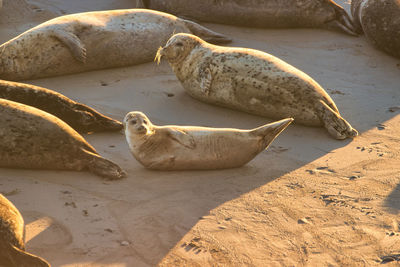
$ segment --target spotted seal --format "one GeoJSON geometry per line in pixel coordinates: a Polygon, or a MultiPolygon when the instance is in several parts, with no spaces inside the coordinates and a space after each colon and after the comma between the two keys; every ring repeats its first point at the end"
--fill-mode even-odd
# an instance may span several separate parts
{"type": "Polygon", "coordinates": [[[343,139],[358,136],[357,132],[346,120],[342,118],[334,102],[321,86],[306,74],[283,61],[273,56],[258,50],[244,48],[226,47],[212,45],[193,35],[187,34],[176,34],[169,40],[164,48],[160,48],[155,59],[165,57],[186,91],[193,97],[206,102],[244,111],[255,114],[277,119],[293,117],[297,123],[312,126],[324,126],[335,139],[343,139]]]}
{"type": "Polygon", "coordinates": [[[18,210],[7,198],[0,194],[0,266],[9,267],[50,267],[50,264],[41,258],[25,251],[24,232],[24,222],[23,218],[18,210]]]}
{"type": "Polygon", "coordinates": [[[400,58],[400,0],[351,0],[351,9],[357,31],[364,33],[370,43],[381,50],[393,56],[400,58]]]}
{"type": "Polygon", "coordinates": [[[244,26],[270,28],[322,28],[341,31],[351,35],[356,35],[351,19],[343,8],[331,0],[286,0],[282,1],[270,0],[253,0],[249,1],[237,0],[204,0],[200,1],[196,0],[138,0],[136,4],[139,7],[143,7],[166,12],[180,16],[207,22],[238,25],[239,26],[244,26]]]}
{"type": "Polygon", "coordinates": [[[98,112],[89,106],[76,102],[57,92],[41,87],[22,83],[0,80],[0,98],[6,99],[32,106],[47,112],[61,119],[77,131],[85,133],[89,132],[112,131],[117,131],[122,129],[122,123],[116,120],[110,118],[98,112]]]}
{"type": "Polygon", "coordinates": [[[14,81],[82,72],[92,70],[132,65],[151,61],[158,47],[166,42],[174,32],[181,32],[192,33],[212,42],[220,43],[229,42],[230,39],[188,20],[181,19],[166,13],[142,9],[128,9],[124,10],[99,11],[74,14],[58,17],[41,24],[23,33],[0,46],[0,78],[14,81]]]}
{"type": "Polygon", "coordinates": [[[150,169],[161,170],[185,170],[216,169],[233,168],[242,166],[250,161],[262,151],[266,149],[270,144],[294,119],[289,118],[262,126],[251,130],[245,130],[222,128],[215,128],[171,125],[167,126],[157,126],[151,123],[147,116],[141,112],[134,111],[127,114],[124,119],[125,133],[129,147],[133,155],[141,164],[150,169]]]}
{"type": "Polygon", "coordinates": [[[92,146],[86,142],[84,138],[64,122],[56,117],[48,113],[30,106],[18,103],[10,100],[0,99],[0,167],[13,168],[40,169],[74,170],[78,171],[87,170],[97,175],[111,179],[119,179],[126,176],[125,172],[116,164],[100,156],[92,146]]]}

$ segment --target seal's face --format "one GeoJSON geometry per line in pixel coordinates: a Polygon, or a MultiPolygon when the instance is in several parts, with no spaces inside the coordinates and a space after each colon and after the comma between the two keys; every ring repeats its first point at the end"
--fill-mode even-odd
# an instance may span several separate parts
{"type": "Polygon", "coordinates": [[[176,64],[182,61],[191,51],[195,46],[203,41],[199,38],[189,34],[179,33],[181,34],[176,34],[172,36],[164,47],[159,49],[156,56],[156,60],[160,61],[161,57],[165,57],[168,61],[168,62],[172,64],[176,64]]]}
{"type": "Polygon", "coordinates": [[[133,111],[135,112],[129,112],[125,117],[123,122],[125,130],[125,131],[131,133],[129,134],[141,135],[145,135],[149,132],[151,131],[150,126],[151,126],[151,122],[149,120],[146,115],[141,112],[133,111]]]}

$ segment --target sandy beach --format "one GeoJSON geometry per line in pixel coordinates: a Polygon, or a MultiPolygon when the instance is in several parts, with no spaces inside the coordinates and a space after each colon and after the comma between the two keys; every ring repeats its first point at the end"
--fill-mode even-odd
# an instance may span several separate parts
{"type": "MultiPolygon", "coordinates": [[[[291,29],[279,30],[244,28],[213,24],[202,24],[233,38],[231,45],[258,49],[277,56],[313,77],[331,96],[342,114],[361,135],[353,140],[338,141],[331,138],[325,129],[291,124],[269,147],[243,168],[225,170],[164,172],[147,170],[132,157],[122,133],[100,133],[83,135],[100,154],[118,164],[128,172],[128,177],[118,181],[107,181],[87,172],[47,171],[0,169],[0,192],[12,201],[22,214],[26,224],[27,251],[43,257],[55,267],[90,266],[278,266],[371,266],[380,264],[386,255],[400,254],[400,60],[387,55],[371,46],[363,36],[355,37],[320,29],[291,29]]],[[[127,112],[137,110],[144,112],[155,124],[192,125],[248,129],[269,123],[269,119],[202,103],[187,95],[167,63],[163,60],[159,66],[153,62],[124,68],[110,69],[24,82],[55,90],[73,99],[86,104],[115,119],[122,120],[127,112]]],[[[32,27],[53,17],[71,13],[134,7],[134,1],[79,0],[5,0],[0,15],[0,41],[4,42],[32,27]]],[[[349,2],[336,1],[348,10],[349,2]]],[[[399,262],[391,261],[384,266],[398,266],[399,262]]]]}

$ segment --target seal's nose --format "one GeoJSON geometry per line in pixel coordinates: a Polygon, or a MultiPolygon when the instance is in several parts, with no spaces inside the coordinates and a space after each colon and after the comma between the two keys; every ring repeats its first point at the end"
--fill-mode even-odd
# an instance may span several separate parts
{"type": "Polygon", "coordinates": [[[141,126],[137,127],[138,132],[139,131],[141,131],[145,130],[145,127],[144,126],[141,126]]]}

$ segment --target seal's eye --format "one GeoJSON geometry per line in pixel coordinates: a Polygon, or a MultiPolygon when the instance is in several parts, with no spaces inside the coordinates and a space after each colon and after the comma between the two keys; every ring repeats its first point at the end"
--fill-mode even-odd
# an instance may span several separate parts
{"type": "Polygon", "coordinates": [[[178,42],[177,41],[176,46],[181,47],[183,46],[183,43],[182,42],[178,42]]]}
{"type": "Polygon", "coordinates": [[[147,121],[145,120],[143,120],[143,124],[147,124],[147,121]]]}
{"type": "Polygon", "coordinates": [[[130,124],[134,125],[138,122],[136,121],[138,120],[134,119],[130,121],[130,124]]]}

